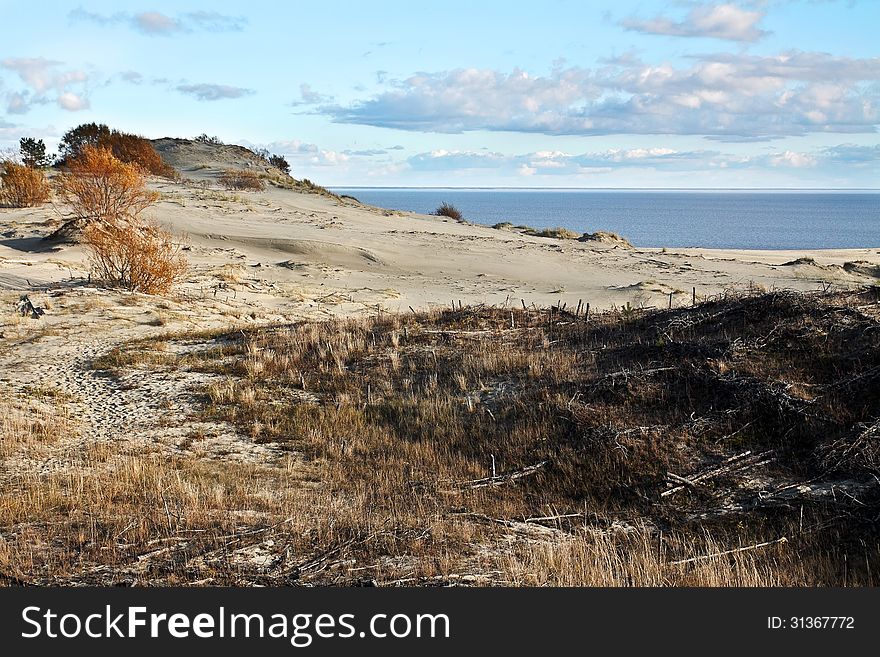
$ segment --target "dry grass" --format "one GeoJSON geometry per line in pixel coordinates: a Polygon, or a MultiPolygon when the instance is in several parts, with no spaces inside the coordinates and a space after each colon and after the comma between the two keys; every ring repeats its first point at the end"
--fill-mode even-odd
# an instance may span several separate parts
{"type": "Polygon", "coordinates": [[[879,562],[876,422],[880,414],[880,310],[875,292],[819,295],[776,293],[714,299],[693,308],[658,311],[630,310],[583,317],[561,311],[481,308],[265,328],[225,335],[172,336],[120,350],[95,365],[104,368],[150,367],[221,375],[204,389],[199,419],[230,423],[256,443],[271,443],[288,455],[258,466],[126,452],[99,445],[62,473],[11,478],[0,501],[0,529],[7,538],[7,574],[32,582],[269,584],[348,583],[370,578],[384,584],[649,585],[873,585],[879,562]],[[728,459],[739,456],[742,469],[723,469],[728,459]],[[179,342],[201,348],[167,349],[179,342]]]}
{"type": "Polygon", "coordinates": [[[250,171],[229,169],[224,171],[219,177],[219,182],[229,190],[246,191],[261,191],[265,189],[265,183],[258,173],[250,171]]]}
{"type": "Polygon", "coordinates": [[[4,401],[0,405],[0,456],[4,459],[37,446],[52,444],[71,430],[71,421],[57,397],[48,390],[43,391],[34,391],[30,399],[18,399],[4,393],[4,401]]]}
{"type": "Polygon", "coordinates": [[[463,221],[463,214],[454,205],[444,202],[438,207],[437,207],[433,214],[437,216],[441,216],[450,218],[456,221],[463,221]]]}
{"type": "Polygon", "coordinates": [[[628,248],[633,248],[633,245],[625,238],[613,232],[607,231],[598,231],[593,233],[585,233],[580,237],[578,239],[583,242],[602,242],[614,244],[628,248]]]}
{"type": "Polygon", "coordinates": [[[580,238],[581,234],[562,227],[556,227],[552,228],[547,228],[540,230],[536,230],[531,233],[535,236],[559,239],[567,239],[571,240],[580,238]]]}
{"type": "Polygon", "coordinates": [[[12,161],[0,162],[0,206],[18,208],[39,206],[48,201],[51,194],[50,186],[43,171],[13,162],[12,161]]]}

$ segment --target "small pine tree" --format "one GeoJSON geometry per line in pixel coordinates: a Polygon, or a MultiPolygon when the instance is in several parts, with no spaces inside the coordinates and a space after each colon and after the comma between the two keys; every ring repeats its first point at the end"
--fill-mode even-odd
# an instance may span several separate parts
{"type": "Polygon", "coordinates": [[[284,156],[275,154],[273,154],[268,160],[270,164],[280,170],[284,173],[289,175],[290,171],[290,165],[284,156]]]}
{"type": "Polygon", "coordinates": [[[104,143],[110,138],[111,132],[110,128],[105,124],[88,123],[80,125],[67,131],[62,137],[59,148],[62,161],[66,161],[75,159],[79,157],[86,146],[98,147],[104,143]]]}
{"type": "Polygon", "coordinates": [[[20,152],[23,164],[28,167],[37,169],[48,168],[52,164],[53,156],[47,155],[45,143],[42,139],[37,140],[30,137],[24,137],[20,139],[20,152]]]}

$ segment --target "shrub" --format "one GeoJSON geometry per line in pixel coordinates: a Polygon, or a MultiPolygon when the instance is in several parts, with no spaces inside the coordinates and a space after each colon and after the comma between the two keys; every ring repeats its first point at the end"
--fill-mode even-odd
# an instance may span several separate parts
{"type": "Polygon", "coordinates": [[[146,176],[142,169],[134,164],[122,162],[107,149],[85,146],[78,157],[68,162],[69,172],[59,177],[58,191],[66,202],[70,204],[76,217],[83,220],[96,219],[116,219],[122,217],[135,218],[159,198],[158,193],[146,189],[146,176]]]}
{"type": "Polygon", "coordinates": [[[607,231],[598,231],[594,233],[584,233],[578,240],[582,242],[601,242],[613,244],[627,248],[633,248],[633,245],[625,238],[613,232],[607,231]]]}
{"type": "Polygon", "coordinates": [[[135,220],[114,218],[89,224],[84,231],[84,240],[90,251],[93,270],[97,277],[113,285],[117,285],[130,290],[150,294],[162,294],[168,292],[176,281],[187,272],[187,263],[171,233],[154,223],[141,223],[135,220]]]}
{"type": "Polygon", "coordinates": [[[433,212],[437,216],[443,216],[448,217],[457,221],[461,221],[463,217],[462,213],[454,206],[448,203],[444,202],[433,212]]]}
{"type": "Polygon", "coordinates": [[[0,174],[0,204],[16,208],[37,206],[48,201],[50,197],[50,187],[43,171],[10,161],[0,163],[2,170],[0,174]]]}
{"type": "Polygon", "coordinates": [[[80,125],[67,131],[62,137],[59,146],[61,159],[65,162],[79,157],[86,146],[98,147],[102,141],[108,139],[111,134],[110,128],[105,124],[88,123],[80,125]]]}
{"type": "Polygon", "coordinates": [[[291,167],[285,157],[281,155],[273,154],[268,160],[269,164],[275,167],[284,173],[289,175],[291,167]]]}
{"type": "Polygon", "coordinates": [[[257,173],[249,171],[239,170],[226,170],[219,176],[220,183],[230,190],[257,191],[262,191],[265,187],[264,181],[257,173]]]}
{"type": "Polygon", "coordinates": [[[45,144],[42,139],[37,140],[29,137],[22,137],[20,140],[20,153],[23,164],[32,168],[48,168],[52,164],[53,157],[47,154],[45,144]]]}
{"type": "Polygon", "coordinates": [[[103,148],[110,150],[116,158],[123,162],[137,165],[148,173],[169,178],[177,178],[176,170],[164,162],[149,140],[140,136],[116,130],[112,130],[104,124],[91,123],[78,126],[66,132],[61,141],[61,158],[64,163],[80,158],[86,147],[103,148]]]}
{"type": "Polygon", "coordinates": [[[193,141],[200,143],[216,145],[222,145],[223,142],[216,136],[210,136],[203,132],[202,134],[196,137],[193,141]]]}
{"type": "Polygon", "coordinates": [[[581,234],[562,227],[556,227],[552,228],[546,228],[532,232],[533,235],[543,237],[559,239],[577,239],[581,237],[581,234]]]}
{"type": "Polygon", "coordinates": [[[107,138],[101,140],[99,146],[109,148],[115,157],[123,162],[138,165],[145,171],[151,174],[168,178],[178,177],[175,169],[164,162],[149,140],[140,136],[113,130],[107,138]]]}

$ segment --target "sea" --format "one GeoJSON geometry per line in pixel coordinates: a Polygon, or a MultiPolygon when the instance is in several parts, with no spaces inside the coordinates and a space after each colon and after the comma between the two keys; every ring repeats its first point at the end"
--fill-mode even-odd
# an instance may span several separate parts
{"type": "Polygon", "coordinates": [[[443,202],[452,204],[471,222],[490,226],[502,222],[539,228],[562,227],[579,232],[612,231],[641,247],[697,247],[727,249],[788,249],[871,248],[880,247],[880,190],[849,191],[827,190],[658,190],[394,188],[339,187],[331,191],[352,196],[364,203],[385,208],[430,214],[443,202]]]}

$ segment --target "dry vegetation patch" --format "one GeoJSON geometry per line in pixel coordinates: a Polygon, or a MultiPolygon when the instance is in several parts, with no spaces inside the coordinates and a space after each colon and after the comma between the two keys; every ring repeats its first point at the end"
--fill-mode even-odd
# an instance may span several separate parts
{"type": "Polygon", "coordinates": [[[17,208],[38,206],[49,201],[51,194],[51,189],[45,174],[42,170],[30,167],[10,161],[0,161],[0,207],[6,206],[17,208]]]}
{"type": "Polygon", "coordinates": [[[229,190],[244,191],[261,191],[265,189],[265,183],[261,176],[256,172],[237,169],[229,169],[222,172],[219,178],[219,182],[229,190]]]}
{"type": "Polygon", "coordinates": [[[880,562],[878,460],[880,329],[876,291],[836,294],[769,293],[713,299],[692,308],[579,315],[556,309],[471,308],[299,324],[193,337],[171,335],[123,348],[95,366],[118,370],[153,367],[211,373],[196,419],[231,424],[255,443],[271,443],[287,453],[277,462],[246,466],[181,456],[104,453],[102,468],[85,462],[77,473],[20,479],[0,515],[8,549],[19,555],[14,577],[31,581],[149,582],[277,585],[311,583],[585,585],[872,585],[880,562]],[[89,514],[63,517],[73,507],[89,514]]]}

